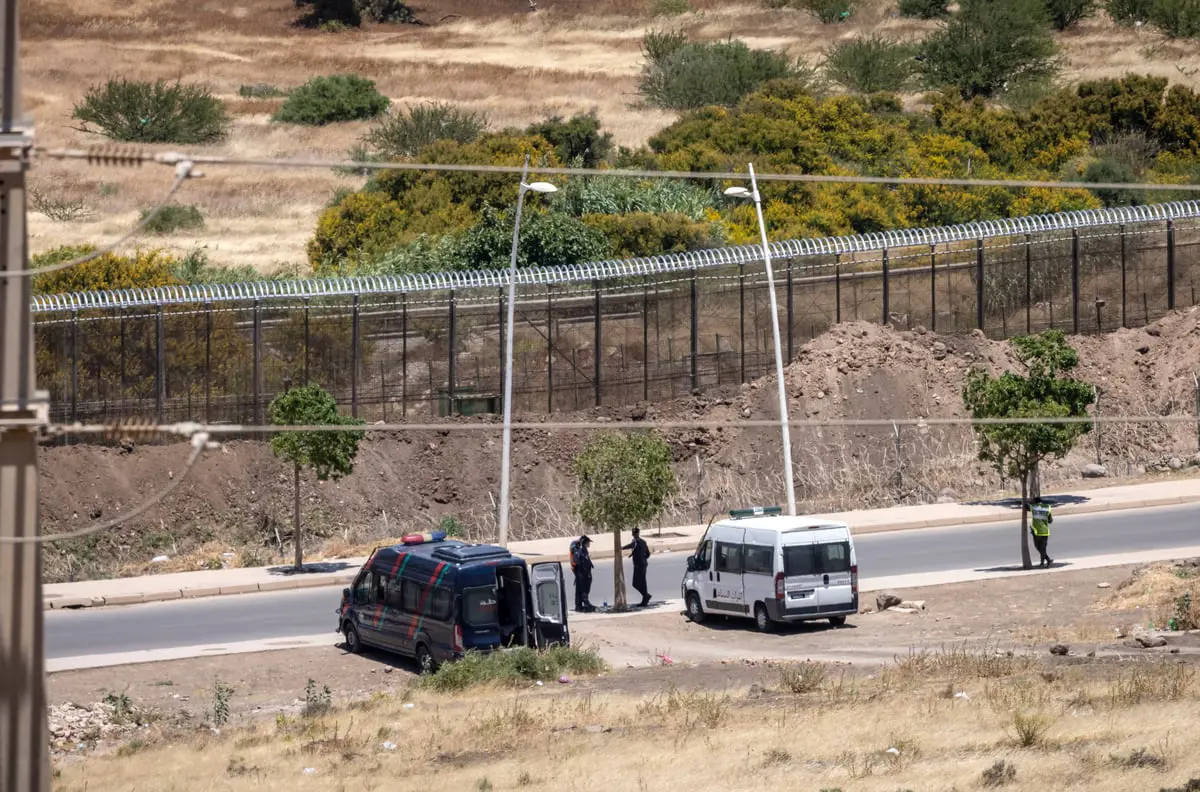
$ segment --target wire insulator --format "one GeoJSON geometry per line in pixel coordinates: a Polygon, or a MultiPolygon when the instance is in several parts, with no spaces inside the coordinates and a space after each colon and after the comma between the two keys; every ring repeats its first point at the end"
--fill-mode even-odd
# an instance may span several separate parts
{"type": "Polygon", "coordinates": [[[139,167],[151,159],[143,149],[115,144],[102,144],[88,149],[87,160],[89,164],[131,167],[139,167]]]}
{"type": "Polygon", "coordinates": [[[162,437],[164,433],[153,419],[147,418],[130,417],[119,419],[110,425],[102,435],[106,439],[119,443],[130,442],[149,442],[162,437]]]}

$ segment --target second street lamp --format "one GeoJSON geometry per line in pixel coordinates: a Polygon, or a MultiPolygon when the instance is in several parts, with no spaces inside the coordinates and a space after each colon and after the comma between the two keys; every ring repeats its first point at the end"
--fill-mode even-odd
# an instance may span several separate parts
{"type": "Polygon", "coordinates": [[[724,192],[726,196],[744,199],[752,199],[755,205],[761,237],[762,249],[767,278],[774,344],[774,351],[780,419],[780,425],[785,477],[785,484],[789,515],[796,516],[796,507],[793,480],[792,458],[781,346],[781,339],[775,288],[768,241],[761,205],[761,197],[757,187],[753,165],[749,164],[749,172],[752,186],[751,190],[739,186],[727,188],[724,192]]]}
{"type": "MultiPolygon", "coordinates": [[[[552,184],[545,182],[525,183],[523,174],[520,186],[515,216],[514,230],[510,261],[507,306],[505,369],[503,403],[503,424],[502,463],[497,531],[497,542],[502,547],[506,547],[508,534],[511,444],[511,404],[513,361],[513,335],[515,300],[515,293],[520,225],[525,192],[552,193],[558,189],[552,184]]],[[[527,172],[528,157],[525,164],[527,172]]]]}

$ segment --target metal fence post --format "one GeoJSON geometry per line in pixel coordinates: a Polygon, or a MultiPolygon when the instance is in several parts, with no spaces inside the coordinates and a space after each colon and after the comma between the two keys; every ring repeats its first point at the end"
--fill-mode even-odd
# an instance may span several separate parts
{"type": "Polygon", "coordinates": [[[882,266],[882,324],[887,326],[889,319],[890,307],[888,259],[888,250],[885,246],[882,251],[881,268],[882,266]]]}
{"type": "Polygon", "coordinates": [[[741,384],[745,384],[746,380],[745,330],[745,264],[740,262],[739,268],[739,375],[741,384]]]}
{"type": "Polygon", "coordinates": [[[356,293],[352,299],[352,339],[351,362],[351,415],[356,418],[358,414],[358,403],[357,399],[360,370],[360,296],[356,293]]]}
{"type": "Polygon", "coordinates": [[[1121,224],[1119,228],[1120,239],[1121,291],[1121,326],[1124,328],[1128,327],[1127,317],[1127,239],[1125,225],[1121,224]]]}
{"type": "Polygon", "coordinates": [[[449,290],[448,322],[448,353],[447,402],[448,416],[453,416],[455,411],[456,359],[456,347],[457,343],[456,332],[456,313],[455,294],[454,290],[449,290]]]}
{"type": "Polygon", "coordinates": [[[303,371],[303,383],[306,387],[309,383],[309,368],[310,346],[310,302],[309,298],[304,298],[304,320],[303,371]]]}
{"type": "Polygon", "coordinates": [[[840,254],[835,255],[835,323],[841,324],[841,289],[840,266],[840,254]]]}
{"type": "Polygon", "coordinates": [[[553,413],[553,396],[554,392],[553,373],[553,361],[554,353],[553,334],[554,330],[553,313],[553,303],[552,284],[548,283],[546,295],[547,299],[547,331],[546,335],[547,345],[547,413],[553,413]]]}
{"type": "Polygon", "coordinates": [[[649,311],[648,286],[648,275],[643,283],[642,326],[643,331],[642,335],[643,347],[642,397],[643,401],[648,401],[648,386],[649,364],[648,341],[649,329],[648,325],[649,311]]]}
{"type": "Polygon", "coordinates": [[[1072,230],[1072,311],[1073,333],[1079,335],[1080,321],[1080,242],[1078,228],[1072,230]]]}
{"type": "Polygon", "coordinates": [[[937,302],[936,277],[936,243],[930,244],[930,285],[931,311],[930,318],[931,322],[930,331],[936,331],[937,302]]]}
{"type": "Polygon", "coordinates": [[[74,424],[78,420],[78,310],[73,310],[71,314],[71,420],[74,424]]]}
{"type": "Polygon", "coordinates": [[[402,292],[401,297],[401,376],[402,380],[401,389],[401,399],[402,415],[407,417],[407,345],[408,327],[407,294],[402,292]]]}
{"type": "Polygon", "coordinates": [[[594,297],[594,358],[593,365],[595,406],[601,406],[602,331],[600,285],[598,280],[593,281],[594,297]]]}
{"type": "Polygon", "coordinates": [[[156,312],[156,403],[157,419],[160,424],[165,423],[166,381],[165,352],[165,332],[163,306],[159,305],[156,312]]]}
{"type": "Polygon", "coordinates": [[[504,387],[506,372],[506,327],[507,323],[506,302],[506,292],[504,288],[498,288],[498,337],[499,341],[498,354],[499,365],[498,367],[500,388],[504,387]]]}
{"type": "Polygon", "coordinates": [[[793,343],[794,311],[793,288],[793,261],[790,257],[787,261],[787,294],[786,298],[787,302],[786,308],[787,314],[787,359],[789,364],[793,359],[793,343]]]}
{"type": "Polygon", "coordinates": [[[980,238],[976,240],[976,320],[977,328],[981,330],[985,330],[985,322],[984,301],[985,297],[984,278],[984,240],[980,238]]]}
{"type": "Polygon", "coordinates": [[[256,299],[253,303],[252,334],[253,348],[253,368],[252,372],[253,382],[253,408],[252,413],[255,425],[262,425],[262,406],[261,402],[262,372],[262,350],[260,301],[256,299]]]}
{"type": "Polygon", "coordinates": [[[205,423],[211,423],[211,348],[212,326],[212,304],[205,302],[205,384],[204,407],[205,423]]]}
{"type": "Polygon", "coordinates": [[[699,333],[698,326],[698,305],[697,282],[697,269],[691,269],[690,314],[690,346],[691,368],[691,390],[695,392],[699,388],[698,354],[699,333]]]}
{"type": "Polygon", "coordinates": [[[1031,334],[1032,284],[1031,235],[1026,233],[1025,256],[1025,297],[1026,319],[1026,335],[1031,334]]]}
{"type": "Polygon", "coordinates": [[[1174,310],[1176,306],[1175,275],[1175,254],[1176,250],[1175,237],[1175,228],[1173,220],[1167,220],[1167,306],[1168,310],[1174,310]]]}

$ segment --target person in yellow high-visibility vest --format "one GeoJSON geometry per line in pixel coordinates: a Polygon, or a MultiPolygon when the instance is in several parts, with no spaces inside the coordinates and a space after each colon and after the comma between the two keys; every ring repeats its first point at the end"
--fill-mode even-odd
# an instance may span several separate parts
{"type": "Polygon", "coordinates": [[[1035,547],[1040,555],[1040,567],[1046,567],[1053,563],[1047,552],[1047,548],[1050,531],[1049,526],[1053,521],[1050,504],[1046,502],[1039,496],[1032,501],[1026,508],[1031,512],[1031,533],[1033,537],[1035,547]]]}

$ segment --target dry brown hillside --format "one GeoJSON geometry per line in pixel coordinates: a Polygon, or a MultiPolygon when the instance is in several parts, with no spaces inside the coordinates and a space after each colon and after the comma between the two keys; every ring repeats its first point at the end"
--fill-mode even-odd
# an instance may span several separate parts
{"type": "MultiPolygon", "coordinates": [[[[265,443],[238,441],[208,455],[168,502],[119,530],[53,547],[47,556],[50,580],[274,561],[289,542],[290,476],[265,443]],[[167,564],[148,564],[159,553],[172,557],[167,564]]],[[[458,518],[476,537],[493,535],[493,498],[498,488],[500,433],[454,432],[449,420],[446,431],[367,436],[353,475],[339,483],[304,485],[304,504],[312,548],[332,555],[410,527],[427,528],[449,515],[458,518]]],[[[839,325],[802,348],[787,374],[792,417],[816,419],[962,416],[961,389],[968,368],[977,363],[997,371],[1009,366],[1009,345],[977,336],[941,336],[918,329],[901,332],[862,321],[839,325]]],[[[809,511],[935,501],[940,496],[964,498],[998,493],[1006,487],[989,468],[975,460],[973,435],[963,426],[902,427],[898,455],[891,427],[851,428],[825,425],[793,429],[798,496],[809,511]]],[[[780,502],[782,493],[777,430],[737,427],[739,420],[775,417],[774,378],[767,379],[663,403],[555,414],[555,421],[656,420],[705,420],[719,427],[665,431],[674,448],[681,491],[664,523],[693,522],[697,514],[697,456],[704,462],[699,498],[710,501],[704,515],[733,505],[780,502]]],[[[1080,376],[1101,387],[1101,410],[1106,415],[1191,414],[1195,403],[1192,371],[1200,371],[1200,308],[1172,315],[1146,328],[1072,340],[1083,356],[1080,376]]],[[[130,509],[176,474],[185,457],[183,445],[139,446],[130,454],[116,448],[81,445],[42,450],[42,525],[47,532],[79,527],[130,509]]],[[[569,535],[577,531],[570,514],[571,463],[586,437],[586,432],[525,430],[514,433],[513,538],[569,535]]],[[[1186,465],[1198,449],[1192,425],[1106,427],[1100,434],[1101,456],[1113,477],[1136,476],[1167,465],[1173,456],[1186,465]]],[[[1044,471],[1044,486],[1062,488],[1078,482],[1081,467],[1097,458],[1093,434],[1067,459],[1044,471]]],[[[544,416],[516,416],[536,422],[544,416]]]]}

